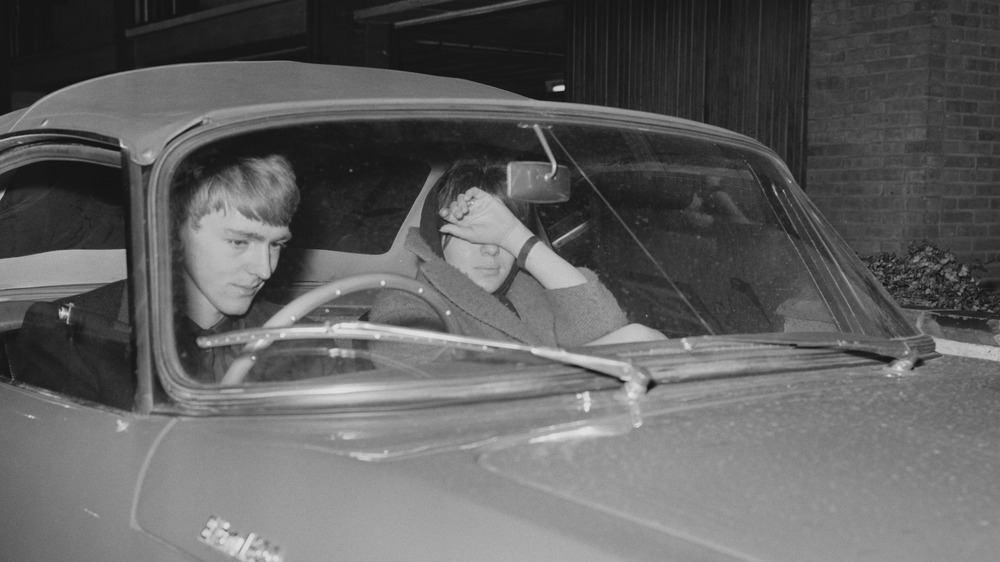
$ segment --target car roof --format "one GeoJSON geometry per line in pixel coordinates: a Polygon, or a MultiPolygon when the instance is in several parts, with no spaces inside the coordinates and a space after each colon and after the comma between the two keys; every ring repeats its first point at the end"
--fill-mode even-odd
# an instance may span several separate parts
{"type": "Polygon", "coordinates": [[[233,61],[169,65],[128,71],[95,78],[52,92],[28,107],[0,116],[0,144],[9,133],[70,131],[112,140],[128,151],[130,158],[142,165],[152,164],[169,142],[182,133],[202,124],[334,107],[358,108],[435,106],[456,109],[475,107],[517,107],[534,111],[568,111],[613,116],[646,125],[656,122],[680,129],[710,135],[770,151],[759,142],[729,130],[680,118],[618,108],[534,100],[505,90],[467,80],[392,70],[280,61],[233,61]]]}
{"type": "Polygon", "coordinates": [[[326,103],[447,100],[521,102],[529,99],[501,89],[469,81],[391,70],[278,61],[245,61],[184,64],[147,68],[103,76],[66,87],[44,97],[29,107],[0,117],[0,134],[37,130],[76,131],[115,139],[131,152],[137,161],[148,164],[170,139],[213,115],[250,112],[278,104],[285,108],[326,103]]]}

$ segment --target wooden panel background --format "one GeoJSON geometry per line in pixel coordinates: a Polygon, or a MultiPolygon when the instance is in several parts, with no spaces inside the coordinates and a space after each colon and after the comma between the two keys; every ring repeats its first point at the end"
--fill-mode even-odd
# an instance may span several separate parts
{"type": "Polygon", "coordinates": [[[801,184],[805,178],[805,143],[809,0],[571,0],[567,2],[567,95],[569,101],[635,109],[677,116],[731,129],[759,140],[781,154],[801,184]]]}

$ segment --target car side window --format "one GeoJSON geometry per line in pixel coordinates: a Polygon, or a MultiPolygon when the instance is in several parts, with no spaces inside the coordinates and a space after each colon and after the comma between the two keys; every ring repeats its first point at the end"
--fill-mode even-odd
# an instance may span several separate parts
{"type": "Polygon", "coordinates": [[[81,161],[35,161],[0,174],[0,298],[0,332],[0,376],[11,383],[44,389],[76,399],[130,410],[135,394],[135,378],[131,365],[131,345],[125,263],[125,210],[120,169],[81,161]]]}
{"type": "Polygon", "coordinates": [[[120,193],[120,173],[117,169],[80,162],[62,161],[33,163],[13,170],[0,177],[0,189],[4,189],[0,201],[0,259],[68,249],[120,249],[125,247],[124,208],[120,193]]]}

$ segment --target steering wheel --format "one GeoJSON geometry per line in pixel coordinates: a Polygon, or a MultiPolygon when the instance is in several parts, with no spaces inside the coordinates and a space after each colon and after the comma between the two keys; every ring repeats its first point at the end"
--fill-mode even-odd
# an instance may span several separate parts
{"type": "MultiPolygon", "coordinates": [[[[330,282],[307,292],[286,305],[261,326],[265,328],[273,328],[290,326],[310,312],[327,302],[340,297],[357,292],[374,289],[391,289],[400,290],[416,296],[428,304],[441,319],[448,333],[459,334],[460,330],[447,301],[438,293],[429,289],[423,284],[411,278],[393,274],[362,274],[348,277],[330,282]]],[[[274,342],[274,338],[261,339],[246,344],[241,354],[228,368],[221,382],[222,385],[239,384],[243,381],[256,360],[255,354],[267,348],[274,342]]]]}

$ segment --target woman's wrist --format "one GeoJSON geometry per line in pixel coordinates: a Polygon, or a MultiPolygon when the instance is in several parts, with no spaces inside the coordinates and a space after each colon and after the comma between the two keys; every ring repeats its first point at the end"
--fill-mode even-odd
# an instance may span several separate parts
{"type": "Polygon", "coordinates": [[[516,228],[512,229],[511,231],[499,245],[510,254],[517,257],[525,243],[533,236],[533,233],[522,224],[518,224],[516,228]]]}
{"type": "Polygon", "coordinates": [[[539,243],[540,239],[536,236],[532,234],[524,243],[516,256],[516,263],[520,269],[526,269],[526,264],[528,256],[535,245],[539,243]]]}

